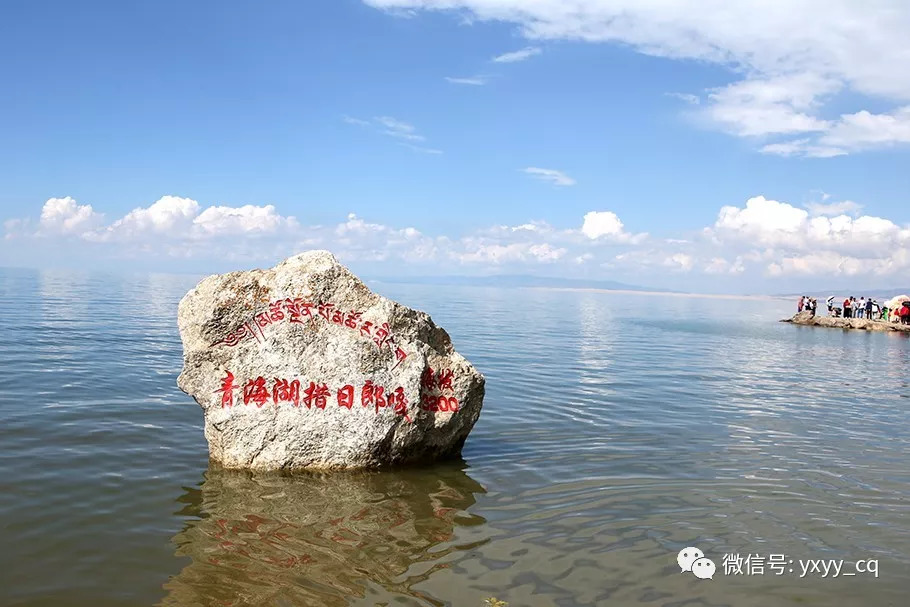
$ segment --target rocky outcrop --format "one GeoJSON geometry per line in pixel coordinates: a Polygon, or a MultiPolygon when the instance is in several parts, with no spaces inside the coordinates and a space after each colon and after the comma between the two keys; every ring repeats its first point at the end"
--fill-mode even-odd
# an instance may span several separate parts
{"type": "Polygon", "coordinates": [[[905,325],[877,320],[854,318],[844,318],[825,316],[814,316],[810,313],[805,311],[798,313],[789,319],[780,320],[783,322],[811,326],[872,331],[885,331],[910,332],[910,325],[905,325]]]}
{"type": "Polygon", "coordinates": [[[311,251],[288,259],[271,269],[209,276],[180,301],[178,323],[184,350],[184,367],[177,384],[202,407],[211,458],[227,468],[269,469],[328,468],[361,468],[430,461],[458,454],[480,414],[484,392],[484,377],[454,349],[448,334],[434,324],[428,315],[375,294],[327,251],[311,251]]]}

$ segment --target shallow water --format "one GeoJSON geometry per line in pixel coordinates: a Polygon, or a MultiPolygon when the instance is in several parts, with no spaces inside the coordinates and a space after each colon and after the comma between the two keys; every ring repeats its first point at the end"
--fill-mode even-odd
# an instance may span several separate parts
{"type": "Polygon", "coordinates": [[[208,465],[200,408],[174,386],[182,355],[175,325],[176,302],[197,278],[161,275],[133,276],[0,270],[0,529],[0,605],[478,605],[493,595],[513,606],[672,605],[904,605],[910,585],[910,342],[905,335],[874,334],[785,325],[774,321],[791,313],[793,302],[720,300],[579,292],[374,284],[379,292],[429,312],[488,379],[483,413],[459,461],[394,472],[283,476],[227,472],[208,465]],[[879,575],[801,576],[800,559],[843,559],[848,573],[856,560],[877,559],[879,575]],[[787,555],[784,572],[725,573],[724,555],[787,555]],[[711,581],[680,572],[675,555],[688,545],[700,548],[718,567],[711,581]]]}

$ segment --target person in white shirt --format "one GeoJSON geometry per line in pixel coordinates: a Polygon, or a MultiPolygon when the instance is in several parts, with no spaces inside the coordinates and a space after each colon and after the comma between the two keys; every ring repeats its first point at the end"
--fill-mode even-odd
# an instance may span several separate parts
{"type": "Polygon", "coordinates": [[[861,297],[856,308],[856,316],[859,318],[864,318],[866,305],[865,298],[861,297]]]}

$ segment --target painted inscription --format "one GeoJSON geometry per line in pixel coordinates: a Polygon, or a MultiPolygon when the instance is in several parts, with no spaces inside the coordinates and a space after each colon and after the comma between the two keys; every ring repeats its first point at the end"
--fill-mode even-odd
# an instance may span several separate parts
{"type": "MultiPolygon", "coordinates": [[[[300,408],[324,410],[334,402],[340,407],[352,410],[357,403],[355,386],[348,384],[334,391],[324,383],[294,379],[274,378],[270,381],[262,376],[238,382],[232,372],[226,370],[219,389],[221,408],[227,408],[241,404],[260,408],[270,403],[277,407],[283,403],[300,408]]],[[[448,369],[434,373],[433,368],[427,368],[421,380],[420,409],[434,412],[456,412],[460,409],[458,400],[454,397],[452,384],[453,372],[448,369]],[[450,394],[438,394],[446,391],[450,394]]],[[[411,423],[407,407],[409,402],[402,387],[387,389],[368,380],[359,387],[359,403],[362,408],[372,407],[377,415],[381,409],[390,409],[411,423]]]]}
{"type": "Polygon", "coordinates": [[[460,409],[458,401],[453,395],[454,389],[452,383],[455,375],[451,369],[440,370],[435,372],[431,367],[427,367],[421,377],[420,408],[427,411],[456,412],[460,409]]]}
{"type": "MultiPolygon", "coordinates": [[[[357,404],[355,386],[347,385],[333,391],[325,383],[277,378],[269,380],[262,376],[239,382],[229,370],[221,380],[221,386],[218,391],[222,408],[232,407],[236,404],[253,405],[260,408],[270,403],[276,406],[285,403],[298,408],[304,406],[308,409],[325,409],[335,403],[340,407],[350,410],[357,404]]],[[[359,405],[364,408],[372,407],[377,415],[381,409],[390,409],[411,423],[407,407],[409,402],[402,387],[387,389],[368,380],[359,389],[359,405]]],[[[447,410],[457,411],[457,400],[456,408],[447,410]]]]}
{"type": "Polygon", "coordinates": [[[230,333],[223,339],[213,344],[213,347],[222,345],[233,347],[249,339],[260,341],[265,337],[264,329],[272,324],[282,322],[304,324],[306,318],[313,322],[318,317],[323,319],[327,323],[341,326],[354,331],[359,331],[361,336],[371,340],[380,350],[386,346],[394,353],[396,362],[392,369],[400,365],[409,356],[397,342],[387,322],[377,324],[362,319],[362,312],[343,311],[331,303],[320,302],[316,303],[307,302],[300,298],[287,298],[270,302],[267,310],[257,314],[251,319],[230,333]]]}

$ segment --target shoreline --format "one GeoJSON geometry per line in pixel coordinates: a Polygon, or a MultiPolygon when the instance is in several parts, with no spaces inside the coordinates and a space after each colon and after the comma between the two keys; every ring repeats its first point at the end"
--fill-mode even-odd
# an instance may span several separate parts
{"type": "Polygon", "coordinates": [[[837,328],[845,330],[855,330],[871,332],[893,332],[910,333],[910,325],[904,325],[887,321],[861,318],[848,318],[810,315],[806,312],[801,312],[788,319],[783,319],[778,322],[789,323],[804,326],[813,326],[829,328],[837,328]]]}

